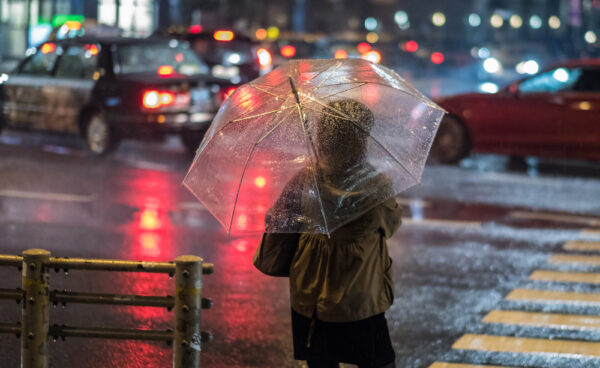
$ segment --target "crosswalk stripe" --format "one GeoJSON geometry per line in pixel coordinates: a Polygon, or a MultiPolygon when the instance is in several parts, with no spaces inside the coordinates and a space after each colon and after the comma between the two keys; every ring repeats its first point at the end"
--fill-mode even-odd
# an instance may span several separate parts
{"type": "Polygon", "coordinates": [[[494,310],[484,317],[483,322],[488,323],[545,327],[590,330],[600,330],[600,317],[593,316],[547,313],[526,312],[516,311],[494,310]]]}
{"type": "Polygon", "coordinates": [[[567,272],[565,271],[554,271],[536,270],[530,275],[530,279],[536,281],[566,282],[586,283],[595,284],[600,284],[600,273],[567,272]]]}
{"type": "Polygon", "coordinates": [[[570,215],[546,213],[535,212],[519,211],[514,211],[509,214],[510,217],[522,219],[541,220],[552,221],[557,222],[568,223],[581,224],[589,226],[600,226],[600,218],[596,217],[583,216],[575,215],[570,215]]]}
{"type": "Polygon", "coordinates": [[[452,346],[453,349],[514,353],[553,354],[567,356],[581,356],[600,357],[600,343],[596,342],[561,340],[554,340],[531,338],[522,338],[503,336],[465,334],[457,341],[452,346]]]}
{"type": "Polygon", "coordinates": [[[49,200],[53,201],[76,202],[91,202],[94,198],[90,195],[80,195],[61,193],[37,192],[14,190],[7,189],[5,190],[0,190],[0,196],[5,197],[21,198],[26,199],[49,200]]]}
{"type": "Polygon", "coordinates": [[[563,249],[567,250],[584,251],[600,251],[600,242],[588,241],[570,241],[564,244],[563,249]]]}
{"type": "Polygon", "coordinates": [[[513,368],[511,367],[501,366],[479,365],[464,364],[458,363],[435,362],[434,362],[433,364],[428,367],[431,368],[513,368]]]}
{"type": "Polygon", "coordinates": [[[600,256],[577,255],[569,254],[555,254],[550,258],[549,263],[580,263],[590,265],[596,265],[600,266],[600,256]]]}
{"type": "Polygon", "coordinates": [[[600,238],[600,229],[588,228],[590,229],[584,229],[580,232],[580,236],[584,238],[590,238],[595,239],[600,238]]]}
{"type": "Polygon", "coordinates": [[[590,293],[570,292],[546,290],[530,289],[514,289],[506,298],[507,300],[518,301],[545,302],[571,304],[594,304],[592,305],[600,304],[600,294],[596,293],[590,293]]]}

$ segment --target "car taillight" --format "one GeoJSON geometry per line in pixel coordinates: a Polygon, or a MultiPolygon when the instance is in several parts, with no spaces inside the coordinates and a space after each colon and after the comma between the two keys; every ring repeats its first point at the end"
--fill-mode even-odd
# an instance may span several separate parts
{"type": "Polygon", "coordinates": [[[169,65],[162,65],[158,68],[157,73],[162,77],[168,77],[174,74],[174,70],[173,66],[169,65]]]}
{"type": "Polygon", "coordinates": [[[257,50],[257,55],[259,63],[262,69],[265,69],[270,67],[272,62],[272,58],[271,54],[268,50],[264,48],[261,48],[257,50]]]}
{"type": "Polygon", "coordinates": [[[147,90],[143,95],[142,103],[145,108],[152,109],[157,109],[157,108],[169,106],[173,104],[175,100],[175,95],[173,92],[167,91],[147,90]]]}

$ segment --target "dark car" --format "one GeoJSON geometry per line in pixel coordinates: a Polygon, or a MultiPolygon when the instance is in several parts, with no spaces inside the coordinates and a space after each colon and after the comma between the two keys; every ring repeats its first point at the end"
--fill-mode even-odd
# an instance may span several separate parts
{"type": "Polygon", "coordinates": [[[470,151],[485,152],[524,156],[556,157],[600,160],[600,59],[588,59],[568,62],[543,71],[538,74],[514,83],[494,94],[473,93],[457,95],[440,99],[436,102],[448,111],[441,125],[432,149],[432,156],[443,162],[455,162],[468,155],[470,151]]]}
{"type": "Polygon", "coordinates": [[[196,149],[224,97],[224,91],[230,86],[229,82],[216,79],[209,75],[207,67],[184,42],[166,39],[143,40],[120,38],[77,38],[62,41],[48,42],[41,45],[20,63],[13,73],[0,78],[0,99],[2,106],[0,126],[76,134],[82,135],[93,154],[104,154],[116,148],[121,138],[133,137],[160,136],[169,133],[179,133],[185,146],[192,151],[196,149]]]}
{"type": "MultiPolygon", "coordinates": [[[[249,37],[235,31],[226,29],[207,30],[197,26],[190,26],[187,31],[175,30],[165,33],[170,37],[174,37],[189,42],[191,49],[208,65],[213,76],[229,80],[233,84],[240,84],[248,82],[271,70],[273,62],[272,57],[272,52],[263,47],[249,37]]],[[[156,34],[164,36],[164,32],[158,30],[156,34]]]]}

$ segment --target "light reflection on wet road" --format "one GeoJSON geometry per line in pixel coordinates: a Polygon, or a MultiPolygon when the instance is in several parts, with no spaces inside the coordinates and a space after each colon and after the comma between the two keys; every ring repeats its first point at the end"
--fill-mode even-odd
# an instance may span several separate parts
{"type": "MultiPolygon", "coordinates": [[[[598,294],[597,283],[543,280],[528,277],[535,271],[585,273],[600,272],[595,264],[550,261],[553,254],[567,253],[589,255],[599,253],[587,243],[588,249],[564,249],[563,244],[583,238],[600,239],[593,230],[582,234],[582,228],[595,229],[600,220],[600,195],[599,165],[576,163],[538,164],[534,173],[526,167],[508,170],[504,158],[491,156],[465,160],[462,167],[428,166],[422,185],[404,194],[401,201],[407,217],[403,227],[390,243],[390,253],[394,261],[396,299],[388,315],[399,367],[428,367],[434,362],[536,367],[600,367],[600,359],[582,356],[495,351],[499,343],[485,351],[470,349],[464,338],[460,349],[452,347],[464,334],[524,338],[600,342],[600,330],[482,321],[492,310],[600,316],[600,304],[510,300],[506,298],[514,289],[533,289],[598,294]]],[[[262,276],[250,263],[259,239],[258,235],[235,237],[229,241],[217,222],[180,184],[190,160],[176,141],[165,144],[126,142],[115,156],[103,159],[92,158],[75,145],[56,138],[59,149],[42,149],[38,136],[12,135],[0,145],[0,253],[19,253],[24,249],[38,247],[51,250],[54,255],[167,261],[181,254],[196,254],[215,264],[215,273],[204,278],[204,294],[214,300],[214,308],[203,314],[204,329],[213,332],[214,341],[203,346],[203,367],[301,367],[292,360],[287,279],[262,276]]],[[[52,366],[77,367],[170,367],[171,348],[165,344],[122,341],[72,339],[50,345],[52,366]]],[[[59,306],[51,311],[51,323],[168,329],[173,315],[165,309],[74,305],[59,306]]],[[[51,271],[51,288],[70,290],[164,295],[171,292],[172,282],[166,275],[139,275],[73,271],[67,276],[51,271]]],[[[19,342],[14,336],[1,335],[0,344],[1,367],[18,367],[19,342]]],[[[2,302],[0,323],[19,320],[19,309],[14,303],[2,302]]],[[[16,270],[4,269],[0,271],[3,288],[16,287],[20,281],[16,270]]],[[[480,338],[478,344],[492,343],[480,338]]]]}

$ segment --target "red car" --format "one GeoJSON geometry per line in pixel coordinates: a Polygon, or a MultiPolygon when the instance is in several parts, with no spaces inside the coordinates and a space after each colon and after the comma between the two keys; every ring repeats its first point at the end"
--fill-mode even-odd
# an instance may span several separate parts
{"type": "Polygon", "coordinates": [[[465,157],[472,151],[525,156],[556,157],[600,160],[600,58],[571,61],[554,67],[512,84],[494,94],[472,93],[452,96],[440,99],[436,102],[448,111],[442,122],[431,152],[432,156],[441,162],[450,163],[456,162],[465,157]]]}

